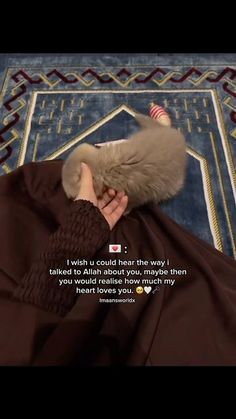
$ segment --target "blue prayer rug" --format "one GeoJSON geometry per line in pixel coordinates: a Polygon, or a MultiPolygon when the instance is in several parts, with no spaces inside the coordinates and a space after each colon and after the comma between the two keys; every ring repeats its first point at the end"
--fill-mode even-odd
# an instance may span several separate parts
{"type": "Polygon", "coordinates": [[[164,107],[170,116],[173,125],[184,133],[187,142],[188,166],[185,186],[177,197],[160,205],[163,211],[181,225],[222,252],[236,258],[235,230],[236,226],[236,213],[235,209],[236,187],[235,159],[236,153],[236,55],[200,55],[188,56],[157,54],[148,54],[139,56],[135,54],[124,54],[111,56],[97,55],[71,55],[61,56],[45,54],[41,56],[16,54],[18,55],[0,55],[1,98],[0,103],[0,175],[8,174],[19,166],[31,162],[56,159],[65,159],[73,149],[84,142],[93,144],[127,138],[139,128],[133,117],[136,111],[149,115],[149,104],[153,102],[164,107]]]}

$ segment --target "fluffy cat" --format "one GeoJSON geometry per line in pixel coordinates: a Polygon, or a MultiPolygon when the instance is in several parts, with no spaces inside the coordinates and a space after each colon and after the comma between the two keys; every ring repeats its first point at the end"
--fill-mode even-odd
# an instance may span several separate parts
{"type": "Polygon", "coordinates": [[[86,143],[79,146],[71,153],[65,162],[62,169],[62,184],[65,192],[68,198],[74,198],[78,195],[80,183],[80,163],[85,161],[90,167],[93,174],[95,192],[98,197],[102,195],[105,189],[111,188],[117,191],[124,190],[128,197],[128,207],[126,213],[130,212],[134,208],[149,202],[160,202],[176,195],[182,187],[184,182],[186,163],[186,148],[184,136],[177,129],[162,126],[150,117],[140,114],[136,114],[135,117],[142,129],[134,134],[126,141],[115,143],[106,144],[100,148],[86,143]]]}

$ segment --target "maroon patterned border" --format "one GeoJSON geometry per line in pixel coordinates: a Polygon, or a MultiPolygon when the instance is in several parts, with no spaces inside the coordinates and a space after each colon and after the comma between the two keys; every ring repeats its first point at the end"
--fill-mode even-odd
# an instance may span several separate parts
{"type": "MultiPolygon", "coordinates": [[[[3,106],[9,111],[13,110],[12,103],[21,96],[26,93],[28,85],[39,84],[45,81],[40,77],[32,79],[24,70],[20,70],[11,76],[12,80],[17,83],[21,81],[22,77],[26,82],[19,87],[19,93],[18,93],[10,99],[3,103],[3,106]]],[[[110,84],[115,82],[113,78],[105,75],[101,76],[94,70],[89,68],[81,73],[82,78],[89,75],[95,78],[100,84],[110,84]]],[[[226,74],[233,81],[236,77],[236,70],[227,66],[215,77],[207,77],[206,80],[211,83],[218,83],[226,74]]],[[[133,82],[139,84],[143,83],[144,84],[152,80],[152,78],[159,73],[164,76],[169,73],[163,69],[158,67],[153,70],[145,77],[138,76],[134,78],[133,82]]],[[[194,67],[192,67],[183,75],[180,78],[172,77],[168,80],[174,83],[181,83],[185,81],[194,74],[201,76],[204,72],[194,67]]],[[[53,76],[58,77],[63,83],[70,84],[79,83],[78,78],[69,78],[60,73],[56,68],[46,74],[47,79],[53,76]]],[[[5,126],[0,131],[0,144],[4,143],[3,135],[17,123],[20,118],[20,114],[16,112],[13,116],[13,119],[5,126]]],[[[125,76],[129,77],[133,74],[124,67],[115,74],[115,78],[120,78],[125,76]]],[[[8,145],[5,149],[7,153],[0,160],[0,164],[2,164],[12,155],[12,147],[8,145]]],[[[236,98],[236,93],[229,89],[229,82],[225,82],[221,85],[225,92],[235,98],[236,98]]],[[[236,111],[231,111],[230,115],[232,122],[236,123],[236,111]]]]}

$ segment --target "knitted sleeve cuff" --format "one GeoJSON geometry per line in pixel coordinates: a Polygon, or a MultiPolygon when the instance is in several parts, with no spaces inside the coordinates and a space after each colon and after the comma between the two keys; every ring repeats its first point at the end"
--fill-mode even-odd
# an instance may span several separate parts
{"type": "Polygon", "coordinates": [[[59,287],[59,276],[52,276],[48,273],[50,269],[69,269],[65,262],[69,259],[90,259],[105,243],[108,240],[110,232],[109,225],[99,210],[91,202],[83,200],[71,202],[65,215],[64,222],[54,234],[50,238],[47,246],[44,252],[40,254],[24,277],[21,283],[15,290],[12,298],[37,305],[44,309],[58,313],[57,314],[64,315],[71,309],[76,299],[75,288],[72,286],[63,285],[59,287]]]}

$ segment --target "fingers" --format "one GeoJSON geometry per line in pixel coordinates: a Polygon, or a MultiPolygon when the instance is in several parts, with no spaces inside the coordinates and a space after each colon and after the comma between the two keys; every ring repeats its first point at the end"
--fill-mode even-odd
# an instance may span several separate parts
{"type": "Polygon", "coordinates": [[[117,208],[120,204],[122,197],[124,197],[125,193],[124,191],[121,191],[116,194],[116,195],[103,209],[104,214],[109,215],[113,213],[117,208]]]}
{"type": "Polygon", "coordinates": [[[117,206],[113,206],[113,212],[109,214],[106,214],[103,208],[102,212],[107,221],[112,231],[113,228],[119,220],[124,213],[127,207],[128,203],[128,197],[126,194],[124,197],[123,195],[120,199],[116,200],[117,206]]]}
{"type": "Polygon", "coordinates": [[[116,223],[119,220],[125,211],[127,207],[128,203],[128,197],[129,196],[125,195],[120,200],[119,204],[114,211],[112,215],[116,223]]]}
{"type": "Polygon", "coordinates": [[[109,189],[104,193],[102,198],[98,200],[98,208],[101,209],[102,209],[115,197],[116,193],[114,189],[109,189]]]}

